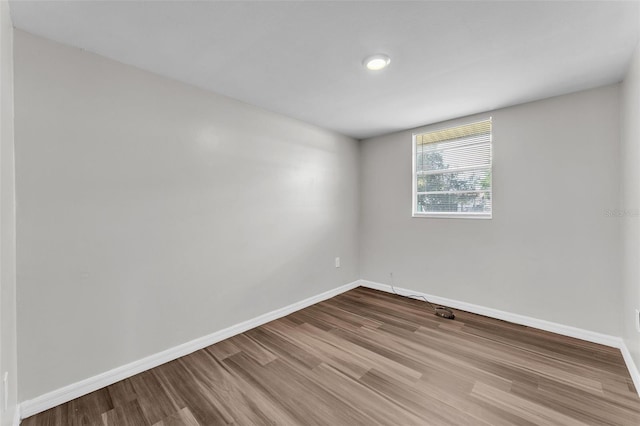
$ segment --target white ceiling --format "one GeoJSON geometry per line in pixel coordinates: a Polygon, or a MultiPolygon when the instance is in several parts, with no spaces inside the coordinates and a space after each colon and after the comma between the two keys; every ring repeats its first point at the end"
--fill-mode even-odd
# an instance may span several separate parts
{"type": "Polygon", "coordinates": [[[615,2],[491,2],[483,1],[461,2],[264,1],[254,2],[118,1],[49,1],[11,1],[12,18],[17,28],[92,52],[358,138],[363,138],[620,81],[639,37],[640,13],[639,1],[615,2]],[[376,73],[363,69],[361,62],[365,56],[381,52],[391,56],[389,69],[376,73]]]}

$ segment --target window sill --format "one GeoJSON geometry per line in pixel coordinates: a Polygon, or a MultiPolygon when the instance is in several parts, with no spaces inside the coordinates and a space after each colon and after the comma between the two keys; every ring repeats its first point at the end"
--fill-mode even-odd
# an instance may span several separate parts
{"type": "Polygon", "coordinates": [[[412,215],[413,218],[434,218],[457,219],[492,219],[492,214],[482,213],[427,213],[418,213],[414,212],[412,215]]]}

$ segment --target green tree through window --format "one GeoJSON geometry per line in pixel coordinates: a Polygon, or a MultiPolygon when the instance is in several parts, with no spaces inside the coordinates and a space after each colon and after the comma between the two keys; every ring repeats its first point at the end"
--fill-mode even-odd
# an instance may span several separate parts
{"type": "Polygon", "coordinates": [[[415,145],[416,152],[415,185],[415,214],[442,213],[481,215],[486,216],[491,214],[491,133],[486,131],[487,126],[480,126],[481,132],[473,132],[476,128],[469,129],[470,125],[444,130],[417,136],[425,136],[422,140],[416,138],[415,145]]]}

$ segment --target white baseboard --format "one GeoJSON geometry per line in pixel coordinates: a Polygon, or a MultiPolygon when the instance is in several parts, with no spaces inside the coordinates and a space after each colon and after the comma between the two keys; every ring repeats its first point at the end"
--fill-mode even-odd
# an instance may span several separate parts
{"type": "Polygon", "coordinates": [[[25,401],[20,404],[19,418],[26,418],[77,398],[137,374],[181,357],[271,321],[285,316],[302,309],[330,298],[359,286],[359,280],[303,300],[205,336],[105,372],[42,395],[30,400],[25,401]]]}
{"type": "MultiPolygon", "coordinates": [[[[445,298],[394,286],[396,293],[403,296],[410,295],[415,295],[422,296],[434,303],[489,317],[498,319],[543,330],[592,342],[618,348],[620,348],[621,338],[543,320],[473,304],[452,299],[445,298]]],[[[393,293],[390,285],[363,280],[360,281],[361,286],[383,291],[393,293]]]]}
{"type": "MultiPolygon", "coordinates": [[[[196,351],[223,340],[330,298],[359,286],[394,293],[389,285],[363,280],[359,280],[336,288],[216,332],[105,372],[23,402],[16,408],[13,425],[19,425],[21,418],[26,418],[102,388],[142,372],[196,351]]],[[[403,296],[412,295],[423,296],[434,303],[510,322],[613,347],[620,349],[635,386],[640,396],[640,374],[622,338],[603,334],[495,309],[406,289],[395,287],[396,293],[403,296]]]]}
{"type": "Polygon", "coordinates": [[[637,392],[640,396],[640,372],[637,367],[625,342],[622,340],[620,349],[633,382],[637,392]]]}
{"type": "MultiPolygon", "coordinates": [[[[469,312],[522,325],[547,331],[558,334],[575,338],[620,349],[623,357],[639,396],[640,396],[640,374],[622,338],[539,319],[455,300],[394,286],[396,294],[404,296],[413,295],[422,296],[434,303],[469,312]]],[[[364,280],[360,280],[360,285],[365,287],[390,293],[394,293],[390,285],[364,280]]]]}

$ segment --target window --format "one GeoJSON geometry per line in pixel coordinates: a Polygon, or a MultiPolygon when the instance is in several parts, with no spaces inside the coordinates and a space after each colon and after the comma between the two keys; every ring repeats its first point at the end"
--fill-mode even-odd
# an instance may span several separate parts
{"type": "Polygon", "coordinates": [[[413,217],[435,217],[492,218],[492,120],[483,121],[426,133],[414,134],[413,139],[414,164],[413,173],[413,217]]]}

